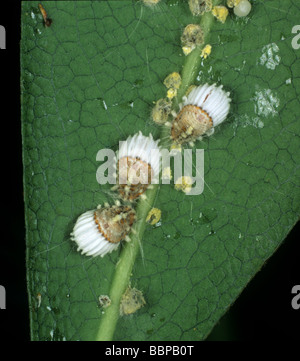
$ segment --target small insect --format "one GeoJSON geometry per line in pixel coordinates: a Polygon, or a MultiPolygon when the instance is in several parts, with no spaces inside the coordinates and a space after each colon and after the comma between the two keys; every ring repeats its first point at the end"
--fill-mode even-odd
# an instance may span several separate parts
{"type": "Polygon", "coordinates": [[[158,145],[159,140],[154,141],[151,133],[147,138],[140,132],[131,137],[131,135],[121,146],[118,153],[118,160],[117,164],[118,178],[119,183],[112,189],[117,189],[122,199],[126,201],[133,201],[142,196],[142,197],[152,181],[158,177],[160,169],[160,149],[158,145]]]}
{"type": "Polygon", "coordinates": [[[167,76],[164,80],[164,84],[168,89],[171,88],[179,89],[179,88],[181,84],[181,77],[179,73],[177,72],[173,72],[167,76]]]}
{"type": "Polygon", "coordinates": [[[161,210],[157,208],[152,208],[149,212],[146,218],[146,222],[147,222],[152,225],[154,225],[160,221],[161,217],[161,210]]]}
{"type": "Polygon", "coordinates": [[[164,84],[167,88],[168,89],[167,94],[167,98],[170,100],[176,96],[177,95],[177,91],[179,88],[181,84],[181,77],[179,73],[175,72],[173,72],[166,77],[164,81],[164,84]]]}
{"type": "Polygon", "coordinates": [[[223,6],[214,6],[213,10],[212,8],[212,13],[216,18],[216,19],[222,23],[225,23],[227,17],[229,13],[227,7],[223,6]]]}
{"type": "Polygon", "coordinates": [[[52,19],[48,18],[46,11],[42,5],[40,4],[38,4],[40,10],[43,17],[44,23],[44,24],[46,27],[50,27],[52,23],[52,19]]]}
{"type": "Polygon", "coordinates": [[[196,16],[204,14],[206,12],[207,12],[211,11],[212,7],[212,0],[190,0],[188,1],[190,10],[192,13],[192,15],[196,16]]]}
{"type": "Polygon", "coordinates": [[[170,99],[160,98],[155,104],[155,105],[152,110],[152,119],[155,123],[159,124],[163,124],[166,122],[167,122],[170,112],[171,114],[171,109],[172,103],[170,99]]]}
{"type": "Polygon", "coordinates": [[[190,193],[191,189],[192,189],[193,181],[191,177],[187,176],[183,176],[179,178],[178,178],[175,183],[175,189],[179,191],[181,191],[187,194],[190,193]]]}
{"type": "Polygon", "coordinates": [[[229,111],[231,99],[229,97],[229,93],[224,91],[221,86],[217,87],[216,84],[210,85],[206,84],[201,86],[196,87],[191,90],[187,97],[183,97],[183,105],[180,106],[181,109],[172,123],[171,134],[171,138],[176,142],[180,144],[187,142],[193,143],[192,142],[203,135],[209,136],[214,133],[214,128],[225,120],[229,111]]]}
{"type": "Polygon", "coordinates": [[[120,306],[120,314],[121,316],[125,315],[129,315],[135,313],[135,312],[146,304],[146,302],[141,291],[135,288],[131,288],[131,286],[129,286],[126,290],[121,299],[120,306]]]}
{"type": "Polygon", "coordinates": [[[201,55],[202,58],[206,59],[211,53],[212,46],[209,44],[207,44],[203,49],[201,55]]]}
{"type": "Polygon", "coordinates": [[[100,307],[106,308],[110,306],[111,304],[111,300],[108,295],[100,295],[99,298],[99,303],[100,307]]]}
{"type": "Polygon", "coordinates": [[[204,34],[202,29],[200,25],[196,24],[190,24],[185,27],[185,28],[181,37],[182,49],[185,55],[187,55],[193,51],[196,47],[203,44],[204,40],[204,34]]]}
{"type": "Polygon", "coordinates": [[[119,245],[122,240],[130,241],[129,234],[136,218],[136,214],[133,208],[129,206],[121,205],[118,201],[116,205],[110,206],[107,204],[103,207],[99,206],[96,210],[91,210],[84,213],[78,218],[71,234],[71,239],[76,242],[78,246],[77,250],[88,256],[99,256],[103,257],[105,254],[109,253],[118,248],[119,245]]]}
{"type": "Polygon", "coordinates": [[[244,17],[248,15],[250,13],[251,9],[251,3],[247,0],[240,0],[240,1],[234,8],[234,14],[239,17],[244,17]]]}

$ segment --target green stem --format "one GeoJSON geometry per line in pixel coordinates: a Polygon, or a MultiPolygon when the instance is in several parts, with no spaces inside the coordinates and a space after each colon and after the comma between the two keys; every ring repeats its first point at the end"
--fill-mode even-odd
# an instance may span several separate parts
{"type": "MultiPolygon", "coordinates": [[[[136,257],[140,248],[140,244],[146,227],[146,217],[153,206],[159,190],[159,185],[152,185],[154,187],[146,192],[147,199],[140,199],[136,211],[138,220],[131,235],[131,241],[125,244],[122,250],[119,261],[117,263],[109,295],[112,304],[104,311],[96,338],[99,341],[112,341],[119,316],[120,301],[122,296],[129,284],[136,257]]],[[[191,52],[186,58],[182,71],[182,81],[180,89],[178,90],[177,101],[181,99],[186,92],[189,86],[194,82],[200,66],[202,47],[198,47],[191,52]]],[[[203,28],[205,43],[207,43],[210,29],[214,20],[212,13],[207,13],[201,16],[200,24],[203,28]]],[[[161,138],[165,141],[161,141],[160,145],[165,148],[170,146],[170,132],[169,128],[163,127],[161,133],[161,138]]],[[[220,4],[220,0],[215,0],[214,5],[220,4]]]]}
{"type": "Polygon", "coordinates": [[[159,185],[153,185],[153,188],[148,190],[146,193],[147,199],[140,199],[136,211],[138,219],[136,223],[133,231],[131,234],[131,242],[126,243],[121,253],[120,258],[116,266],[114,277],[112,282],[109,296],[111,300],[111,305],[103,312],[105,312],[102,317],[96,340],[101,341],[109,341],[113,339],[114,332],[119,316],[119,310],[121,298],[127,287],[128,287],[132,271],[137,254],[140,248],[140,242],[143,237],[146,225],[145,220],[154,203],[158,191],[159,185]]]}
{"type": "MultiPolygon", "coordinates": [[[[215,20],[211,12],[207,12],[201,16],[200,25],[203,31],[204,38],[204,42],[202,46],[200,46],[193,50],[190,54],[186,56],[185,63],[183,67],[181,77],[182,75],[182,82],[177,94],[177,104],[185,94],[189,86],[194,83],[198,73],[202,59],[201,54],[203,49],[206,44],[208,44],[211,26],[215,20]]],[[[217,0],[213,1],[213,6],[220,4],[222,0],[217,0]]]]}

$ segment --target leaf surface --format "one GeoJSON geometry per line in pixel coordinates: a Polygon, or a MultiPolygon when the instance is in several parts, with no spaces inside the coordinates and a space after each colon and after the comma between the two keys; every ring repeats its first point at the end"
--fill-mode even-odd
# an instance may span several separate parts
{"type": "MultiPolygon", "coordinates": [[[[53,22],[50,27],[44,27],[37,1],[22,3],[21,77],[22,85],[22,122],[27,251],[27,270],[32,340],[94,340],[104,310],[99,307],[98,297],[109,293],[110,284],[118,257],[118,251],[102,258],[91,259],[80,255],[69,237],[77,217],[82,213],[106,201],[112,202],[115,196],[108,185],[99,186],[96,179],[96,171],[100,164],[96,160],[97,151],[106,147],[117,151],[119,141],[140,130],[147,136],[151,131],[156,139],[161,131],[150,119],[153,102],[165,96],[164,78],[172,71],[181,71],[184,61],[180,43],[181,30],[189,23],[200,20],[191,16],[186,2],[162,1],[157,7],[149,8],[137,1],[44,1],[43,5],[53,22]]],[[[256,0],[249,18],[239,19],[231,15],[224,24],[216,22],[211,33],[212,54],[203,62],[196,83],[219,82],[231,93],[232,105],[228,120],[218,127],[214,135],[195,144],[205,152],[205,189],[200,196],[188,196],[169,185],[162,185],[155,204],[162,212],[161,222],[155,226],[149,226],[142,241],[143,255],[137,258],[131,282],[132,286],[142,290],[147,304],[134,315],[120,317],[115,335],[115,340],[203,340],[219,319],[235,300],[250,280],[279,246],[299,217],[299,93],[300,89],[299,50],[293,49],[291,28],[297,23],[298,4],[293,0],[284,4],[278,0],[265,2],[256,0]]]]}

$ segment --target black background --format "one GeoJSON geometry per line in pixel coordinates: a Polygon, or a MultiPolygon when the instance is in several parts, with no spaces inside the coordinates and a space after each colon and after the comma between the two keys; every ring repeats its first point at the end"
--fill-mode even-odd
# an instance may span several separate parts
{"type": "MultiPolygon", "coordinates": [[[[22,147],[20,113],[20,2],[10,2],[9,9],[7,2],[0,2],[0,24],[6,28],[6,50],[0,50],[1,82],[1,156],[1,196],[0,200],[2,219],[1,224],[2,234],[0,238],[1,245],[0,252],[0,284],[6,288],[7,310],[0,310],[1,340],[29,341],[29,318],[26,288],[25,255],[25,239],[22,168],[22,147]]],[[[270,340],[300,340],[300,310],[293,310],[291,306],[292,295],[291,290],[293,286],[300,283],[299,260],[299,222],[276,253],[263,267],[245,289],[232,307],[220,321],[207,340],[249,340],[253,341],[270,340]]]]}

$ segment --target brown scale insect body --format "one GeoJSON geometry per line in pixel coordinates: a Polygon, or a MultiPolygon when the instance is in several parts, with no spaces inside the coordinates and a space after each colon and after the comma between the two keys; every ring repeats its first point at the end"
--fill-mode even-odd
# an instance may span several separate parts
{"type": "Polygon", "coordinates": [[[202,135],[204,135],[207,131],[213,127],[213,122],[211,118],[202,108],[195,105],[185,105],[181,110],[173,122],[171,132],[172,139],[179,144],[195,140],[202,135]]]}
{"type": "Polygon", "coordinates": [[[112,243],[118,243],[123,240],[128,235],[135,220],[135,211],[131,207],[127,206],[115,206],[111,207],[101,208],[94,211],[94,220],[98,227],[99,232],[104,236],[106,240],[112,243]]]}
{"type": "Polygon", "coordinates": [[[153,174],[153,170],[151,166],[147,163],[141,160],[140,158],[125,157],[120,159],[118,164],[119,180],[118,190],[123,200],[132,201],[136,199],[146,191],[151,181],[153,174]]]}

